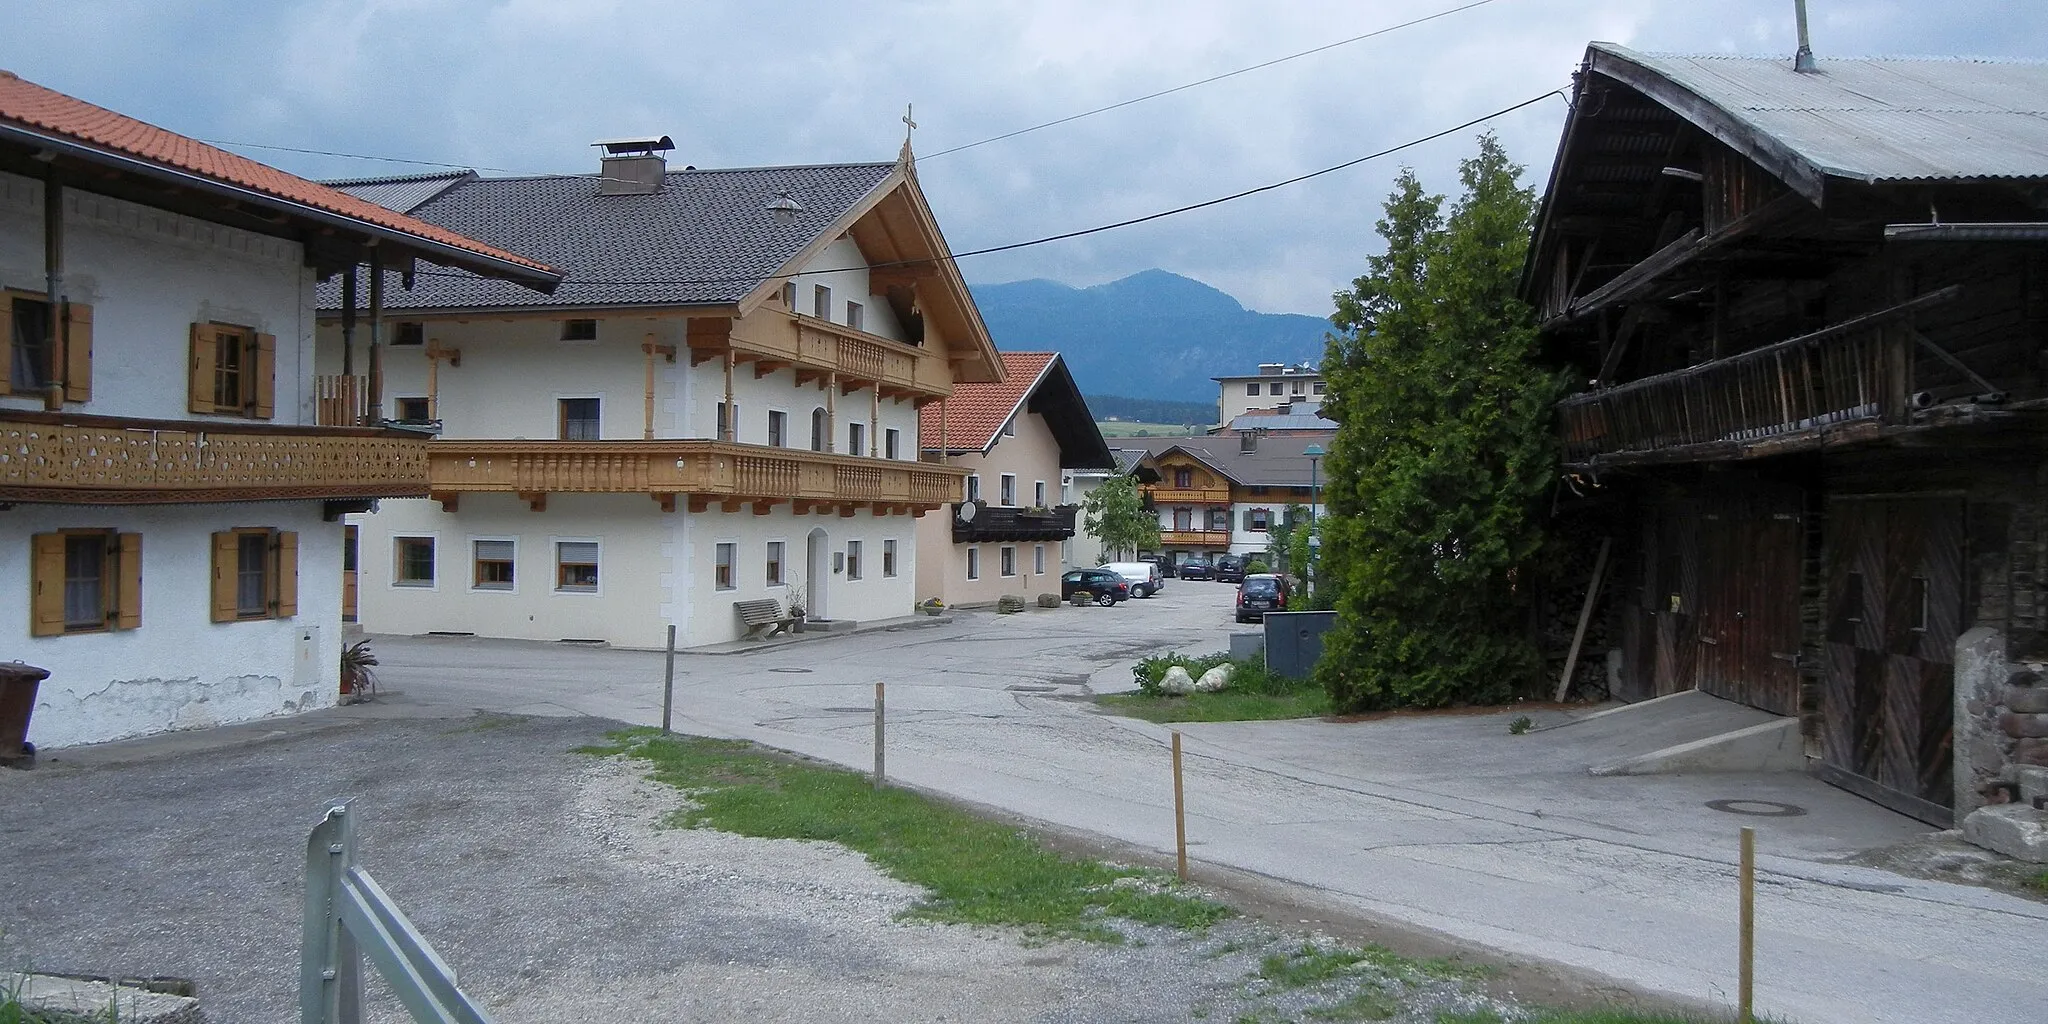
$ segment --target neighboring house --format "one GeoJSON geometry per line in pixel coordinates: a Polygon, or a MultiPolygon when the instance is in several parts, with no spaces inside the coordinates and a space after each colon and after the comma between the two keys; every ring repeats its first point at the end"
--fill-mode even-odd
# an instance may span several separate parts
{"type": "Polygon", "coordinates": [[[1320,408],[1327,393],[1326,381],[1314,366],[1308,364],[1260,363],[1256,374],[1211,378],[1219,383],[1219,424],[1228,424],[1248,412],[1283,408],[1291,403],[1303,403],[1312,408],[1320,408]]]}
{"type": "Polygon", "coordinates": [[[314,284],[379,252],[390,265],[412,267],[415,259],[502,279],[509,293],[552,287],[560,276],[543,265],[0,72],[0,595],[8,614],[0,655],[50,670],[33,711],[30,740],[50,748],[258,718],[336,703],[341,646],[344,513],[380,496],[425,495],[429,482],[423,439],[401,432],[315,425],[314,284]]]}
{"type": "Polygon", "coordinates": [[[1314,435],[1326,440],[1334,435],[1340,424],[1322,415],[1320,402],[1313,404],[1297,402],[1274,409],[1248,411],[1225,423],[1210,433],[1223,436],[1235,436],[1248,433],[1303,436],[1314,435]]]}
{"type": "Polygon", "coordinates": [[[919,517],[917,533],[917,598],[936,598],[948,605],[989,603],[1008,593],[1026,597],[1058,592],[1058,578],[1072,558],[1078,508],[1070,496],[1067,471],[1108,471],[1116,464],[1062,358],[1056,353],[1004,352],[1005,379],[998,383],[959,385],[949,398],[923,409],[919,428],[927,457],[967,471],[964,500],[919,517]]]}
{"type": "Polygon", "coordinates": [[[441,632],[659,647],[672,623],[685,647],[739,637],[739,601],[798,602],[813,619],[881,619],[913,612],[917,514],[959,501],[964,470],[920,461],[919,411],[966,382],[1000,382],[1003,368],[916,181],[907,150],[899,163],[669,170],[666,138],[607,142],[598,175],[487,178],[465,173],[348,182],[347,189],[405,207],[418,217],[532,253],[563,267],[568,280],[550,297],[464,276],[417,276],[410,289],[384,289],[398,323],[370,363],[382,381],[344,372],[362,338],[347,344],[342,293],[324,292],[319,355],[337,393],[371,394],[396,418],[438,431],[428,450],[432,499],[389,501],[360,518],[359,617],[369,631],[441,632]]]}
{"type": "Polygon", "coordinates": [[[1568,492],[1560,534],[1614,540],[1610,627],[1621,650],[1617,696],[1633,700],[1694,688],[1802,720],[1811,770],[1826,780],[1938,825],[1960,817],[2017,763],[2048,764],[2038,677],[1994,668],[1984,689],[1957,694],[1958,640],[1970,629],[2018,663],[2048,658],[2048,578],[2042,572],[2048,469],[2039,431],[2048,425],[2048,222],[2043,215],[2048,159],[2048,64],[1940,59],[1823,59],[1809,72],[1787,59],[1655,55],[1600,42],[1589,46],[1535,233],[1522,293],[1539,314],[1545,346],[1593,384],[1559,409],[1568,492]]]}
{"type": "Polygon", "coordinates": [[[1068,564],[1083,567],[1103,564],[1116,559],[1117,553],[1109,549],[1100,536],[1087,529],[1086,497],[1112,477],[1129,476],[1142,488],[1144,484],[1157,482],[1159,478],[1149,452],[1139,449],[1112,448],[1110,452],[1113,462],[1111,468],[1092,468],[1072,470],[1065,477],[1069,502],[1082,509],[1077,515],[1075,535],[1069,543],[1068,564]]]}
{"type": "Polygon", "coordinates": [[[1171,555],[1176,563],[1193,556],[1242,555],[1268,551],[1272,526],[1283,522],[1288,506],[1320,507],[1318,461],[1303,453],[1320,442],[1318,436],[1261,437],[1255,434],[1150,440],[1147,445],[1159,480],[1141,486],[1160,518],[1161,550],[1171,555]]]}

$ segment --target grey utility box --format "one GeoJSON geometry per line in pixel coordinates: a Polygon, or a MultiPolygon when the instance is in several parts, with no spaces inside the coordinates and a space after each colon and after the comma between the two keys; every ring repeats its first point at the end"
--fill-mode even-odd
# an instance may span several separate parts
{"type": "Polygon", "coordinates": [[[1268,612],[1264,614],[1265,638],[1265,662],[1269,671],[1288,678],[1306,679],[1321,656],[1323,636],[1334,624],[1335,611],[1303,611],[1299,612],[1268,612]]]}
{"type": "Polygon", "coordinates": [[[1248,660],[1259,657],[1264,649],[1265,635],[1263,631],[1247,631],[1230,633],[1229,656],[1234,661],[1248,660]]]}

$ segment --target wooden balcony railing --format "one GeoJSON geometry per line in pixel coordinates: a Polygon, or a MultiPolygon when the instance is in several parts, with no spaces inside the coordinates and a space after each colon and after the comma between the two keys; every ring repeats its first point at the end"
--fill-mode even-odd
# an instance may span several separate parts
{"type": "Polygon", "coordinates": [[[737,363],[753,363],[759,373],[792,367],[801,383],[833,374],[846,390],[873,386],[886,398],[933,400],[952,392],[953,378],[944,353],[906,344],[809,315],[763,313],[742,319],[692,318],[687,339],[694,363],[731,352],[737,363]]]}
{"type": "Polygon", "coordinates": [[[1161,530],[1161,547],[1227,547],[1230,543],[1232,533],[1228,530],[1161,530]]]}
{"type": "Polygon", "coordinates": [[[1899,420],[1907,414],[1914,389],[1912,332],[1896,328],[1895,322],[1960,294],[1953,286],[1887,309],[1744,353],[1565,399],[1558,404],[1565,463],[1583,465],[1713,458],[1724,448],[1733,454],[1746,445],[1766,440],[1819,438],[1823,431],[1854,422],[1899,420]]]}
{"type": "Polygon", "coordinates": [[[0,501],[68,502],[114,504],[276,499],[421,496],[428,491],[426,439],[370,429],[229,424],[34,413],[0,413],[0,501]]]}
{"type": "Polygon", "coordinates": [[[787,501],[804,511],[835,505],[847,512],[859,504],[923,512],[960,499],[966,471],[919,462],[892,461],[707,440],[681,439],[644,441],[438,440],[427,444],[431,491],[446,503],[463,493],[510,492],[540,503],[548,493],[641,493],[653,495],[670,508],[677,496],[687,496],[691,509],[700,511],[715,500],[735,512],[740,503],[755,502],[757,512],[787,501]]]}
{"type": "Polygon", "coordinates": [[[1229,487],[1205,488],[1174,488],[1162,486],[1143,488],[1145,494],[1150,497],[1154,505],[1164,508],[1178,506],[1229,505],[1232,501],[1229,487]]]}
{"type": "Polygon", "coordinates": [[[316,410],[316,424],[324,426],[357,426],[364,422],[368,409],[368,377],[359,375],[316,375],[315,380],[316,410]]]}

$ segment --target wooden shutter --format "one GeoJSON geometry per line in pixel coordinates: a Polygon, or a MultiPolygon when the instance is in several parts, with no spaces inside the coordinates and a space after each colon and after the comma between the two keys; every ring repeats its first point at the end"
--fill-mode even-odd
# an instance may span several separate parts
{"type": "Polygon", "coordinates": [[[212,533],[212,561],[211,616],[213,622],[232,622],[239,618],[237,608],[237,570],[239,566],[238,535],[232,531],[212,533]]]}
{"type": "Polygon", "coordinates": [[[36,534],[32,537],[31,619],[31,634],[35,636],[61,635],[65,630],[65,607],[64,596],[66,540],[62,533],[36,534]]]}
{"type": "MultiPolygon", "coordinates": [[[[194,323],[191,328],[191,361],[189,379],[189,411],[196,413],[212,413],[216,411],[215,395],[216,336],[212,326],[202,323],[194,323]]],[[[215,534],[217,552],[220,534],[215,534]]]]}
{"type": "Polygon", "coordinates": [[[296,532],[282,531],[275,534],[274,551],[274,566],[276,573],[273,613],[276,617],[287,618],[295,616],[298,609],[298,537],[296,532]]]}
{"type": "Polygon", "coordinates": [[[253,399],[253,414],[256,418],[269,419],[274,417],[275,399],[275,369],[276,337],[269,334],[256,334],[250,349],[252,357],[246,362],[247,372],[251,378],[249,386],[253,399]]]}
{"type": "Polygon", "coordinates": [[[13,333],[12,316],[13,298],[4,292],[0,292],[0,395],[11,394],[11,374],[13,333]]]}
{"type": "Polygon", "coordinates": [[[139,628],[141,618],[142,538],[138,533],[119,533],[117,537],[115,628],[123,630],[139,628]]]}
{"type": "Polygon", "coordinates": [[[93,332],[92,306],[81,303],[66,303],[63,310],[65,320],[60,336],[63,340],[64,400],[68,402],[85,402],[90,400],[93,332]]]}

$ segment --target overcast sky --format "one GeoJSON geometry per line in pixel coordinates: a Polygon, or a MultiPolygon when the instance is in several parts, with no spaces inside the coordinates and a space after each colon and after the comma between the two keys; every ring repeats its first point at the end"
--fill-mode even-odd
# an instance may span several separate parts
{"type": "MultiPolygon", "coordinates": [[[[594,172],[593,139],[648,133],[674,136],[673,163],[711,167],[894,159],[902,140],[904,104],[915,103],[917,152],[927,154],[1459,6],[1470,0],[1170,0],[919,0],[912,2],[661,0],[168,0],[12,0],[0,27],[0,69],[197,138],[457,163],[520,173],[594,172]]],[[[919,163],[920,179],[954,250],[963,251],[1077,229],[1214,197],[1362,156],[1567,85],[1588,40],[1611,40],[1647,50],[1787,54],[1794,49],[1793,0],[1496,0],[1475,9],[1173,95],[919,163]]],[[[1085,286],[1156,266],[1217,285],[1255,309],[1327,315],[1330,293],[1361,271],[1379,204],[1404,161],[1438,191],[1452,189],[1456,160],[1472,151],[1474,130],[1294,187],[1129,229],[961,262],[974,283],[1043,277],[1085,286]]],[[[1814,46],[1819,56],[1952,54],[2048,58],[2048,4],[2034,0],[1811,0],[1814,46]]],[[[1495,122],[1501,138],[1540,184],[1565,110],[1555,98],[1495,122]]],[[[246,149],[249,155],[314,178],[414,172],[419,166],[246,149]]]]}

